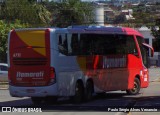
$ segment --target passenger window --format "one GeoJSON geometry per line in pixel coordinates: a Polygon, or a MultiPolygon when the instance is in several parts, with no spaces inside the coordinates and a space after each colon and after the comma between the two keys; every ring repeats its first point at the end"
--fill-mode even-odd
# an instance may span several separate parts
{"type": "Polygon", "coordinates": [[[80,37],[80,44],[79,42],[80,46],[80,49],[79,54],[82,55],[92,55],[94,52],[92,45],[93,47],[93,39],[91,35],[83,34],[81,34],[80,37]]]}
{"type": "Polygon", "coordinates": [[[71,51],[72,49],[71,54],[74,55],[78,55],[79,53],[79,43],[78,34],[72,34],[71,41],[71,45],[70,43],[71,47],[71,51]]]}
{"type": "Polygon", "coordinates": [[[58,36],[58,48],[60,53],[64,55],[68,55],[68,47],[67,34],[62,34],[58,36]]]}
{"type": "MultiPolygon", "coordinates": [[[[107,34],[68,34],[68,49],[67,49],[69,53],[67,54],[72,55],[112,55],[121,54],[119,55],[129,54],[138,55],[138,53],[136,45],[134,40],[134,36],[125,35],[107,34]]],[[[59,44],[63,41],[62,38],[59,38],[60,42],[59,44]]]]}
{"type": "Polygon", "coordinates": [[[116,46],[115,45],[117,41],[116,40],[113,35],[103,35],[99,34],[98,36],[98,34],[93,36],[94,37],[93,42],[93,47],[95,56],[96,55],[105,55],[112,54],[116,54],[116,46]]]}
{"type": "Polygon", "coordinates": [[[145,39],[139,36],[136,36],[140,49],[143,61],[143,62],[146,67],[148,67],[148,57],[147,53],[148,55],[147,50],[142,44],[142,43],[146,42],[143,40],[145,39]]]}
{"type": "Polygon", "coordinates": [[[92,40],[93,42],[92,38],[93,37],[87,34],[72,34],[70,35],[69,36],[68,43],[69,55],[91,55],[93,53],[92,46],[92,40]]]}
{"type": "Polygon", "coordinates": [[[126,53],[128,54],[132,54],[137,56],[138,54],[138,52],[135,41],[133,36],[126,36],[126,49],[127,49],[126,53]]]}

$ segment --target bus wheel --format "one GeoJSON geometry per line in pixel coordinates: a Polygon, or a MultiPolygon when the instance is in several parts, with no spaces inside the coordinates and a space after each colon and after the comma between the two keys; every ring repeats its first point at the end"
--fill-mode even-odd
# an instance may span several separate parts
{"type": "Polygon", "coordinates": [[[72,99],[74,99],[74,103],[78,103],[77,104],[81,102],[82,102],[84,94],[84,88],[82,83],[78,82],[77,81],[76,85],[74,98],[72,99]]]}
{"type": "Polygon", "coordinates": [[[47,98],[46,96],[44,100],[46,104],[55,104],[57,101],[57,97],[55,96],[47,96],[47,98]]]}
{"type": "Polygon", "coordinates": [[[134,83],[134,88],[129,90],[126,90],[127,94],[131,95],[135,95],[139,93],[140,89],[140,82],[138,78],[135,78],[134,83]]]}
{"type": "Polygon", "coordinates": [[[36,104],[41,104],[43,100],[43,97],[31,97],[31,99],[34,105],[35,104],[38,105],[36,104]]]}
{"type": "Polygon", "coordinates": [[[93,84],[91,81],[87,81],[86,86],[86,91],[85,89],[86,93],[85,91],[85,97],[86,101],[90,101],[92,99],[93,91],[94,93],[93,84]]]}

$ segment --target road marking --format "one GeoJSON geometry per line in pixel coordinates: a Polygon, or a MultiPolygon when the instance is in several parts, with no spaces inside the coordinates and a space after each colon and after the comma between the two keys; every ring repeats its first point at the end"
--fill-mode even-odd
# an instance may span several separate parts
{"type": "Polygon", "coordinates": [[[129,115],[127,113],[123,112],[118,112],[114,115],[129,115]]]}

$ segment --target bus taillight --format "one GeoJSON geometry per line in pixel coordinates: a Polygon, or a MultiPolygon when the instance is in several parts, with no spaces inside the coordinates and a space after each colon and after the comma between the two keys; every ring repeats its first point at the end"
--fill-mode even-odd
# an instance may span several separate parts
{"type": "Polygon", "coordinates": [[[49,85],[54,84],[56,82],[55,69],[56,68],[52,67],[50,69],[50,80],[49,85]]]}

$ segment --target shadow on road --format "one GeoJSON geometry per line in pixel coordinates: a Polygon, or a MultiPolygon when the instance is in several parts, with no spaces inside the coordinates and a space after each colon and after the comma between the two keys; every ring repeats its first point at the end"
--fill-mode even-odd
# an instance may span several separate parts
{"type": "Polygon", "coordinates": [[[34,105],[31,100],[30,98],[21,99],[17,100],[8,101],[4,102],[0,102],[0,106],[3,107],[17,107],[21,108],[28,107],[38,107],[42,108],[43,111],[109,111],[106,109],[111,108],[134,108],[132,107],[141,108],[155,108],[160,109],[160,96],[154,96],[140,97],[128,96],[124,93],[105,93],[107,94],[97,95],[94,96],[92,101],[88,102],[84,102],[80,104],[75,104],[68,98],[60,98],[57,102],[52,105],[49,105],[45,103],[43,103],[39,105],[34,105]]]}

